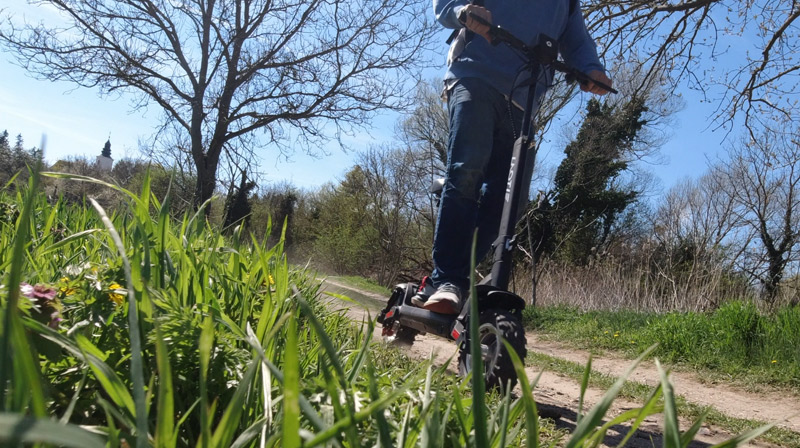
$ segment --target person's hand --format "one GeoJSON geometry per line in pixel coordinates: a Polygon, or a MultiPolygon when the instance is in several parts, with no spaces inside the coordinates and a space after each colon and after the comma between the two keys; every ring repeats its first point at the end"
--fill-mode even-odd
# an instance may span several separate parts
{"type": "Polygon", "coordinates": [[[480,6],[470,4],[464,7],[459,16],[465,16],[466,20],[465,24],[466,28],[475,33],[484,37],[487,41],[491,42],[491,37],[489,33],[490,27],[480,23],[471,16],[474,15],[484,19],[485,20],[490,23],[492,22],[492,15],[490,11],[480,6]]]}
{"type": "MultiPolygon", "coordinates": [[[[588,92],[599,95],[606,95],[609,91],[590,81],[586,83],[582,83],[580,87],[582,91],[588,92]]],[[[589,71],[588,76],[592,79],[602,83],[612,88],[612,81],[603,71],[599,70],[594,70],[590,72],[589,71]]]]}

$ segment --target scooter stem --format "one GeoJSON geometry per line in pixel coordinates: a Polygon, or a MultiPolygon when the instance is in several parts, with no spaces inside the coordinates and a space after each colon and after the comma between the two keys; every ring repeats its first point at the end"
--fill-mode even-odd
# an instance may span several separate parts
{"type": "MultiPolygon", "coordinates": [[[[531,153],[533,124],[532,120],[535,94],[538,82],[530,82],[522,121],[521,134],[515,141],[508,173],[508,177],[498,236],[493,246],[493,261],[490,285],[507,291],[511,272],[512,252],[516,243],[515,230],[519,207],[521,202],[521,198],[527,199],[529,191],[529,185],[525,185],[525,172],[529,157],[535,157],[535,154],[531,153]]],[[[541,75],[541,66],[532,63],[530,70],[531,80],[535,81],[537,76],[541,75]]]]}

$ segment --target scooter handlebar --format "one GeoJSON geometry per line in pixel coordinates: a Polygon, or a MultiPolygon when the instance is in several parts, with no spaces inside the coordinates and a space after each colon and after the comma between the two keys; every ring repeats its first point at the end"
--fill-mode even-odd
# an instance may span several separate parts
{"type": "Polygon", "coordinates": [[[489,27],[490,41],[492,45],[497,45],[502,42],[523,53],[531,60],[543,65],[549,65],[555,70],[566,74],[566,80],[570,82],[577,81],[583,85],[593,83],[608,92],[615,94],[619,93],[616,89],[600,81],[593,79],[587,74],[568,65],[557,58],[557,43],[554,39],[541,35],[537,44],[531,47],[507,30],[500,27],[475,14],[462,9],[459,13],[458,20],[465,24],[468,17],[481,24],[489,27]]]}

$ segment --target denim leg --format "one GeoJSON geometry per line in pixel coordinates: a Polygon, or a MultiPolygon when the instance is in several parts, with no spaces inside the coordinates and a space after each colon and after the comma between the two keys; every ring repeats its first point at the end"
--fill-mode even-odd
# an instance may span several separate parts
{"type": "MultiPolygon", "coordinates": [[[[448,105],[451,130],[448,143],[448,165],[445,184],[441,199],[434,240],[433,254],[434,270],[431,277],[436,286],[448,281],[465,290],[468,286],[472,241],[474,231],[479,222],[479,201],[481,188],[487,178],[487,170],[501,164],[505,157],[506,172],[511,148],[500,150],[499,146],[507,146],[502,124],[508,121],[507,104],[503,96],[482,81],[471,78],[461,79],[451,90],[448,105]],[[499,160],[495,161],[496,151],[500,151],[499,160]]],[[[493,174],[502,178],[505,174],[493,174]]],[[[492,232],[496,233],[497,225],[492,232]]]]}

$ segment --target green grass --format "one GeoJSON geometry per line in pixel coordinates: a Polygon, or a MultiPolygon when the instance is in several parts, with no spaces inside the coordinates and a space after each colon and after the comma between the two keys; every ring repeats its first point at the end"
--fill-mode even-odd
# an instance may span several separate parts
{"type": "MultiPolygon", "coordinates": [[[[55,433],[63,446],[160,446],[313,447],[317,446],[484,447],[564,445],[568,447],[594,446],[605,436],[604,414],[623,386],[621,378],[572,433],[565,434],[539,422],[531,390],[523,386],[524,396],[479,393],[483,375],[479,368],[474,378],[459,379],[428,362],[412,361],[385,344],[373,342],[373,323],[356,327],[343,312],[332,312],[321,299],[318,282],[310,272],[289,268],[282,242],[270,247],[253,235],[224,235],[204,220],[203,209],[174,221],[170,216],[169,199],[152,196],[147,178],[139,194],[83,176],[47,174],[74,182],[91,182],[116,190],[128,199],[117,210],[47,199],[32,175],[32,187],[11,196],[0,189],[0,246],[15,249],[0,252],[0,348],[0,444],[53,444],[55,433]]],[[[642,408],[629,411],[624,419],[632,420],[654,413],[655,394],[642,408]]],[[[666,434],[677,435],[674,412],[665,410],[671,417],[663,427],[666,434]]],[[[531,384],[519,359],[515,363],[523,385],[531,384]]],[[[473,345],[473,359],[479,360],[478,346],[473,345]]]]}
{"type": "Polygon", "coordinates": [[[710,313],[673,313],[661,314],[626,311],[596,311],[586,312],[562,307],[532,308],[525,309],[524,318],[527,326],[554,339],[587,349],[604,349],[635,356],[648,346],[659,344],[652,356],[668,363],[703,372],[707,378],[731,378],[743,385],[766,385],[787,388],[800,394],[800,322],[800,307],[784,308],[770,314],[760,313],[753,304],[733,301],[710,313]]]}
{"type": "Polygon", "coordinates": [[[391,295],[391,290],[378,284],[370,279],[354,276],[337,276],[332,278],[355,288],[384,296],[388,299],[389,295],[391,295]]]}

